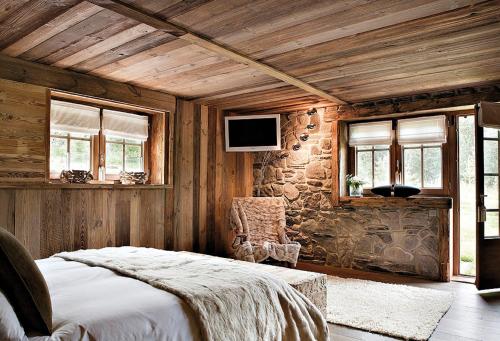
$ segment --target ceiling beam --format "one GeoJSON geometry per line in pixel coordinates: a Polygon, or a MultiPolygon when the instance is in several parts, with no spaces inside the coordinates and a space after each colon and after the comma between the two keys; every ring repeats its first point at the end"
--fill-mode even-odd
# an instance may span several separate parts
{"type": "Polygon", "coordinates": [[[462,110],[472,109],[475,104],[481,101],[500,102],[500,83],[495,82],[490,84],[485,84],[461,88],[410,95],[352,104],[353,105],[341,105],[336,108],[336,119],[347,120],[361,120],[376,117],[389,117],[400,116],[405,114],[410,115],[418,113],[425,113],[462,110]]]}
{"type": "Polygon", "coordinates": [[[328,93],[297,78],[279,70],[269,65],[262,63],[232,49],[179,25],[162,19],[156,16],[152,15],[119,0],[88,0],[89,2],[153,27],[175,36],[181,39],[216,53],[236,62],[243,64],[260,71],[265,74],[297,87],[305,91],[337,104],[346,104],[346,102],[333,95],[328,93]]]}
{"type": "Polygon", "coordinates": [[[27,61],[17,58],[8,57],[0,54],[0,79],[4,79],[46,87],[52,89],[98,98],[124,103],[132,104],[145,107],[164,111],[175,112],[176,104],[176,100],[175,96],[162,92],[131,85],[63,69],[27,61]]]}

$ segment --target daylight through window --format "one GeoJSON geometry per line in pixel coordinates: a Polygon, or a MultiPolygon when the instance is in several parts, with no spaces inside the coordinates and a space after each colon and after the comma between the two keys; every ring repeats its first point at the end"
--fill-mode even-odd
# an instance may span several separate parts
{"type": "Polygon", "coordinates": [[[62,170],[82,170],[91,171],[96,179],[99,174],[97,168],[105,168],[106,179],[115,180],[122,171],[133,172],[140,172],[145,171],[145,143],[148,138],[148,116],[140,115],[100,108],[68,102],[53,100],[51,104],[50,159],[50,170],[51,178],[58,178],[62,170]]]}
{"type": "Polygon", "coordinates": [[[379,121],[363,123],[357,123],[349,125],[349,146],[353,148],[352,171],[365,182],[364,187],[369,189],[376,186],[389,185],[395,182],[430,190],[443,188],[443,151],[442,146],[447,140],[447,123],[445,115],[440,115],[387,121],[379,121]],[[394,125],[397,131],[392,130],[394,125]]]}

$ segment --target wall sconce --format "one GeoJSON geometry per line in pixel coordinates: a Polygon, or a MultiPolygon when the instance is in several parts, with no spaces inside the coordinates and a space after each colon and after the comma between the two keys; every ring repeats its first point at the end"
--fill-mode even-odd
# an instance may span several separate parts
{"type": "Polygon", "coordinates": [[[313,108],[307,111],[307,115],[311,116],[315,114],[317,114],[317,109],[315,108],[313,108]]]}
{"type": "MultiPolygon", "coordinates": [[[[301,141],[306,142],[309,138],[309,133],[305,130],[297,139],[296,131],[294,130],[283,137],[286,142],[286,137],[293,134],[295,136],[296,142],[296,143],[292,145],[292,149],[293,151],[297,151],[301,149],[301,141]]],[[[314,108],[307,110],[306,115],[310,117],[316,114],[317,114],[317,109],[315,108],[314,108]]],[[[311,130],[315,128],[317,124],[311,123],[311,119],[309,117],[309,122],[306,126],[306,130],[311,130]]],[[[288,120],[287,125],[289,122],[293,122],[288,120]]],[[[288,153],[285,157],[284,158],[288,157],[288,153]]]]}

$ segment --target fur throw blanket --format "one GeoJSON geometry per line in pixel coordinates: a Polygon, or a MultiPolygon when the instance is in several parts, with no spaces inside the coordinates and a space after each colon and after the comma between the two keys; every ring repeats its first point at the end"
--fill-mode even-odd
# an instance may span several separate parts
{"type": "Polygon", "coordinates": [[[185,300],[199,319],[202,339],[211,341],[226,340],[238,341],[243,340],[328,340],[328,330],[326,322],[319,310],[305,297],[282,280],[250,269],[241,264],[222,258],[180,252],[166,251],[146,248],[122,247],[59,253],[53,256],[73,261],[77,261],[92,266],[99,266],[145,282],[155,287],[172,293],[185,300]]]}
{"type": "Polygon", "coordinates": [[[290,241],[285,230],[286,223],[285,214],[285,204],[283,198],[279,197],[237,197],[233,199],[230,218],[231,226],[236,235],[232,245],[235,259],[251,262],[261,262],[268,258],[272,258],[276,260],[288,262],[295,266],[300,252],[301,246],[298,242],[290,241]]]}

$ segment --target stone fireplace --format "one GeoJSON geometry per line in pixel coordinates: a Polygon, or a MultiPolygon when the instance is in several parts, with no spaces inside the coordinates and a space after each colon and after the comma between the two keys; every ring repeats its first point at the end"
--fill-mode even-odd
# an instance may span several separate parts
{"type": "Polygon", "coordinates": [[[369,199],[362,199],[359,203],[343,200],[336,207],[332,203],[332,141],[332,129],[333,113],[327,110],[318,109],[318,114],[309,117],[302,112],[282,115],[282,135],[288,137],[284,147],[287,151],[288,157],[282,159],[276,158],[264,168],[262,162],[266,153],[256,153],[254,160],[254,196],[260,191],[260,196],[283,196],[287,204],[286,214],[287,224],[287,232],[290,238],[301,243],[300,261],[328,266],[367,270],[375,270],[422,276],[431,279],[442,279],[443,264],[440,243],[441,226],[448,223],[446,209],[425,205],[399,205],[397,199],[387,202],[374,198],[375,204],[371,204],[369,199]],[[296,151],[292,150],[292,145],[297,142],[294,131],[300,134],[309,123],[315,123],[315,128],[309,131],[309,139],[305,142],[300,142],[301,148],[296,151]]]}

